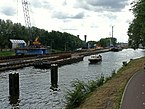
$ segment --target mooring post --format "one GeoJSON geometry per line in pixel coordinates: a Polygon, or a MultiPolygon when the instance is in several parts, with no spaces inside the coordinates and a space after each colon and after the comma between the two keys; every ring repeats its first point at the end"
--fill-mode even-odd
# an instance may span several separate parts
{"type": "Polygon", "coordinates": [[[56,64],[51,64],[51,87],[49,87],[53,90],[57,90],[58,86],[58,65],[56,64]]]}
{"type": "Polygon", "coordinates": [[[145,70],[145,62],[144,64],[144,72],[145,70]]]}
{"type": "Polygon", "coordinates": [[[13,73],[9,74],[9,93],[10,97],[19,97],[19,73],[17,73],[11,74],[13,73]]]}
{"type": "Polygon", "coordinates": [[[123,66],[127,66],[127,61],[123,61],[122,64],[123,62],[123,66]]]}

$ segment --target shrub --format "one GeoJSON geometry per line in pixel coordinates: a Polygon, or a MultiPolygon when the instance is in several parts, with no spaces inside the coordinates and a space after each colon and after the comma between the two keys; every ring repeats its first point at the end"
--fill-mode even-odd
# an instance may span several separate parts
{"type": "Polygon", "coordinates": [[[86,84],[82,81],[77,80],[72,82],[72,87],[74,87],[74,89],[72,90],[68,90],[67,93],[66,100],[67,102],[66,109],[72,109],[79,106],[84,99],[85,99],[87,92],[85,85],[86,84]]]}
{"type": "Polygon", "coordinates": [[[89,80],[87,84],[86,85],[88,91],[89,89],[88,93],[90,92],[94,92],[92,91],[96,90],[97,86],[98,88],[97,84],[97,81],[93,80],[90,81],[89,80]]]}
{"type": "Polygon", "coordinates": [[[104,81],[104,77],[105,76],[101,75],[100,79],[97,80],[97,85],[99,88],[102,84],[103,86],[104,81]]]}
{"type": "Polygon", "coordinates": [[[103,85],[104,81],[104,75],[101,75],[100,79],[88,81],[87,83],[82,82],[84,81],[77,80],[72,82],[72,87],[75,89],[71,90],[67,90],[67,93],[65,99],[66,97],[66,109],[73,109],[77,107],[86,99],[87,95],[97,89],[97,87],[101,87],[99,86],[103,85]]]}

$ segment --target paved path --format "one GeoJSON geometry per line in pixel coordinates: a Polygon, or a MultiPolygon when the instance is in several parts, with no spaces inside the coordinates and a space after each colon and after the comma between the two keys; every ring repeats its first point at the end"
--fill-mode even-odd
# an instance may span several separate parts
{"type": "Polygon", "coordinates": [[[140,71],[132,77],[132,78],[129,82],[127,86],[126,90],[124,94],[123,99],[121,106],[121,108],[119,109],[145,109],[145,71],[142,70],[140,71]]]}

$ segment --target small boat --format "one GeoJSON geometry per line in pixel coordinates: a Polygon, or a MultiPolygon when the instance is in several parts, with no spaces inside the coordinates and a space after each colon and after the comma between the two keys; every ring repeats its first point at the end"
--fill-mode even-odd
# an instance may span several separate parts
{"type": "Polygon", "coordinates": [[[100,55],[93,55],[88,59],[92,65],[92,63],[98,63],[96,62],[102,61],[102,56],[100,55]]]}

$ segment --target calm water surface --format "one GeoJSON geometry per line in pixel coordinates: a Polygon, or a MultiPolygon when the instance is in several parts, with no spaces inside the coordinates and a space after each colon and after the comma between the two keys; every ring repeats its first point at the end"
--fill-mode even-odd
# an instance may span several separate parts
{"type": "Polygon", "coordinates": [[[123,60],[124,61],[129,61],[130,59],[134,59],[145,56],[145,50],[138,49],[138,50],[129,49],[125,49],[119,52],[111,52],[101,53],[103,60],[101,63],[95,64],[90,65],[88,61],[89,56],[85,57],[84,61],[70,65],[67,65],[59,68],[59,80],[58,84],[59,86],[59,90],[57,91],[52,91],[50,88],[50,70],[45,70],[35,69],[32,67],[28,67],[14,71],[10,71],[2,72],[0,74],[0,109],[10,109],[16,107],[22,109],[51,109],[64,109],[65,100],[64,96],[67,89],[70,89],[71,81],[78,79],[81,80],[86,81],[94,79],[96,79],[96,77],[100,77],[101,74],[105,74],[103,75],[108,76],[115,70],[116,71],[120,68],[121,68],[123,60]],[[9,97],[9,87],[8,81],[9,83],[8,77],[9,73],[14,73],[16,72],[20,73],[19,74],[20,80],[20,93],[19,102],[16,104],[10,104],[9,97]]]}

